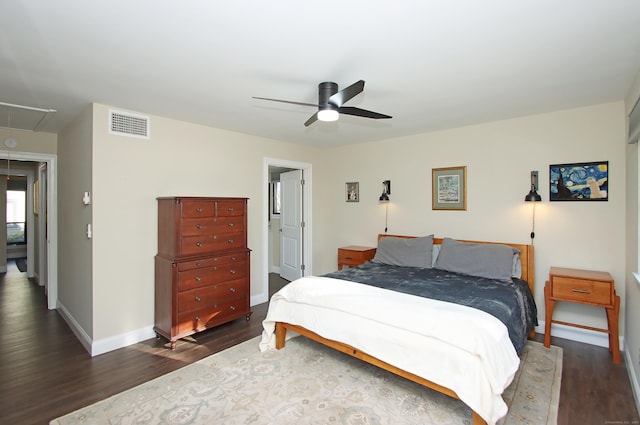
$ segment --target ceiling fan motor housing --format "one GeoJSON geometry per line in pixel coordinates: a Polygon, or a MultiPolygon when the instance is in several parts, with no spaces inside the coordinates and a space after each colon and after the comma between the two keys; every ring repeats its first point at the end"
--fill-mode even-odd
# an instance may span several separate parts
{"type": "Polygon", "coordinates": [[[338,106],[329,103],[329,98],[333,95],[338,92],[338,84],[331,82],[323,82],[318,85],[319,95],[319,110],[328,110],[326,109],[334,110],[338,110],[338,106]]]}

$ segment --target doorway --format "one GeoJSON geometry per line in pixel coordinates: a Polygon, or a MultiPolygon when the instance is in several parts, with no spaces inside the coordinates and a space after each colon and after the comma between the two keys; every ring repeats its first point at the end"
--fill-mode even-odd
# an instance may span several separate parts
{"type": "MultiPolygon", "coordinates": [[[[27,274],[31,275],[35,267],[34,262],[36,247],[38,246],[39,264],[45,265],[39,276],[39,284],[44,287],[47,298],[47,309],[56,309],[58,296],[57,267],[57,186],[56,182],[57,164],[57,155],[50,154],[15,152],[0,151],[0,159],[8,159],[12,161],[22,161],[40,163],[38,184],[39,190],[35,191],[34,186],[34,176],[27,176],[27,198],[28,210],[34,211],[35,207],[34,202],[38,201],[38,219],[43,231],[39,233],[37,240],[30,240],[27,244],[27,274]]],[[[27,220],[33,220],[34,214],[27,214],[27,220]]],[[[33,223],[27,223],[27,227],[34,228],[33,223]]],[[[32,235],[26,234],[29,239],[32,235]]]]}
{"type": "Polygon", "coordinates": [[[311,207],[312,181],[311,164],[271,158],[264,158],[264,198],[267,202],[263,202],[263,235],[264,247],[263,266],[264,274],[262,293],[252,298],[252,304],[258,304],[268,301],[269,295],[269,273],[280,272],[274,264],[274,259],[280,259],[279,244],[272,243],[275,237],[280,237],[279,216],[272,224],[273,211],[271,183],[272,179],[271,174],[285,171],[300,170],[305,179],[302,188],[302,206],[301,215],[303,224],[300,248],[296,253],[299,257],[299,263],[303,267],[304,275],[312,275],[311,228],[311,207]]]}

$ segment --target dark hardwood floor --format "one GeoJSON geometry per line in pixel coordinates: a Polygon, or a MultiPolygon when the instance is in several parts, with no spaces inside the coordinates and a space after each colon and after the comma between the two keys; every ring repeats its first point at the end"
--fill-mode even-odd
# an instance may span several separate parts
{"type": "MultiPolygon", "coordinates": [[[[165,341],[152,339],[91,358],[57,312],[47,310],[44,291],[10,263],[8,272],[0,275],[0,324],[3,336],[0,348],[0,424],[46,424],[52,419],[122,391],[251,338],[260,335],[268,304],[254,306],[251,321],[241,319],[197,335],[193,340],[179,342],[175,351],[165,349],[165,341]]],[[[563,373],[558,421],[559,425],[588,424],[640,424],[625,365],[612,366],[607,349],[555,338],[551,342],[564,348],[563,373]]],[[[271,284],[281,286],[283,282],[276,277],[271,277],[271,284]]],[[[542,341],[542,336],[537,334],[537,340],[542,341]]]]}

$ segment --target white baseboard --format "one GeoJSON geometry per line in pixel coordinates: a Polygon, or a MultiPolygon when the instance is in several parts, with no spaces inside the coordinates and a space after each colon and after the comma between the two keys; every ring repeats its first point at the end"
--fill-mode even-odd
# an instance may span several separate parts
{"type": "Polygon", "coordinates": [[[104,338],[93,342],[90,355],[95,356],[134,344],[148,339],[155,338],[156,335],[153,329],[153,326],[146,327],[110,337],[104,338]]]}
{"type": "Polygon", "coordinates": [[[625,360],[626,367],[629,377],[636,406],[639,412],[640,410],[640,385],[638,381],[638,378],[633,367],[629,366],[633,364],[633,359],[631,358],[631,354],[626,350],[623,355],[625,360]]]}
{"type": "Polygon", "coordinates": [[[80,325],[73,317],[62,303],[58,299],[57,309],[63,318],[67,323],[72,331],[76,336],[87,351],[91,354],[92,340],[80,325]]]}
{"type": "Polygon", "coordinates": [[[60,313],[80,342],[92,357],[149,339],[155,337],[155,333],[152,326],[142,328],[122,334],[94,341],[85,331],[62,304],[58,303],[58,309],[60,313]]]}
{"type": "MultiPolygon", "coordinates": [[[[551,335],[557,337],[588,344],[608,348],[609,344],[608,338],[608,334],[601,332],[554,323],[551,328],[551,335]]],[[[545,322],[541,321],[535,329],[537,333],[545,334],[545,322]]],[[[620,350],[624,352],[624,338],[620,335],[619,340],[620,350]]]]}
{"type": "Polygon", "coordinates": [[[274,273],[279,274],[280,272],[280,268],[279,266],[275,266],[271,265],[269,271],[270,273],[274,273]]]}

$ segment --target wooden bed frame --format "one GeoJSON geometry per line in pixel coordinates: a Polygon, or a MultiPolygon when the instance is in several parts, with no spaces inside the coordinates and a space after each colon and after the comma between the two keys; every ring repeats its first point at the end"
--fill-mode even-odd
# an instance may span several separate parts
{"type": "MultiPolygon", "coordinates": [[[[357,349],[347,344],[325,338],[300,326],[282,322],[276,322],[276,348],[281,349],[285,347],[286,333],[288,329],[310,339],[376,366],[429,388],[454,398],[459,399],[458,395],[452,390],[438,384],[389,364],[357,349]]],[[[508,243],[459,240],[465,242],[469,242],[485,244],[499,244],[511,246],[519,250],[522,269],[522,280],[526,281],[531,289],[532,294],[534,289],[534,252],[533,245],[508,243]]],[[[474,411],[472,411],[472,421],[473,425],[486,425],[486,421],[474,411]]],[[[416,236],[378,234],[378,240],[383,237],[393,237],[412,238],[416,236]]],[[[442,244],[442,238],[434,238],[434,244],[442,244]]],[[[531,338],[535,337],[535,332],[533,328],[528,336],[531,338]]]]}

